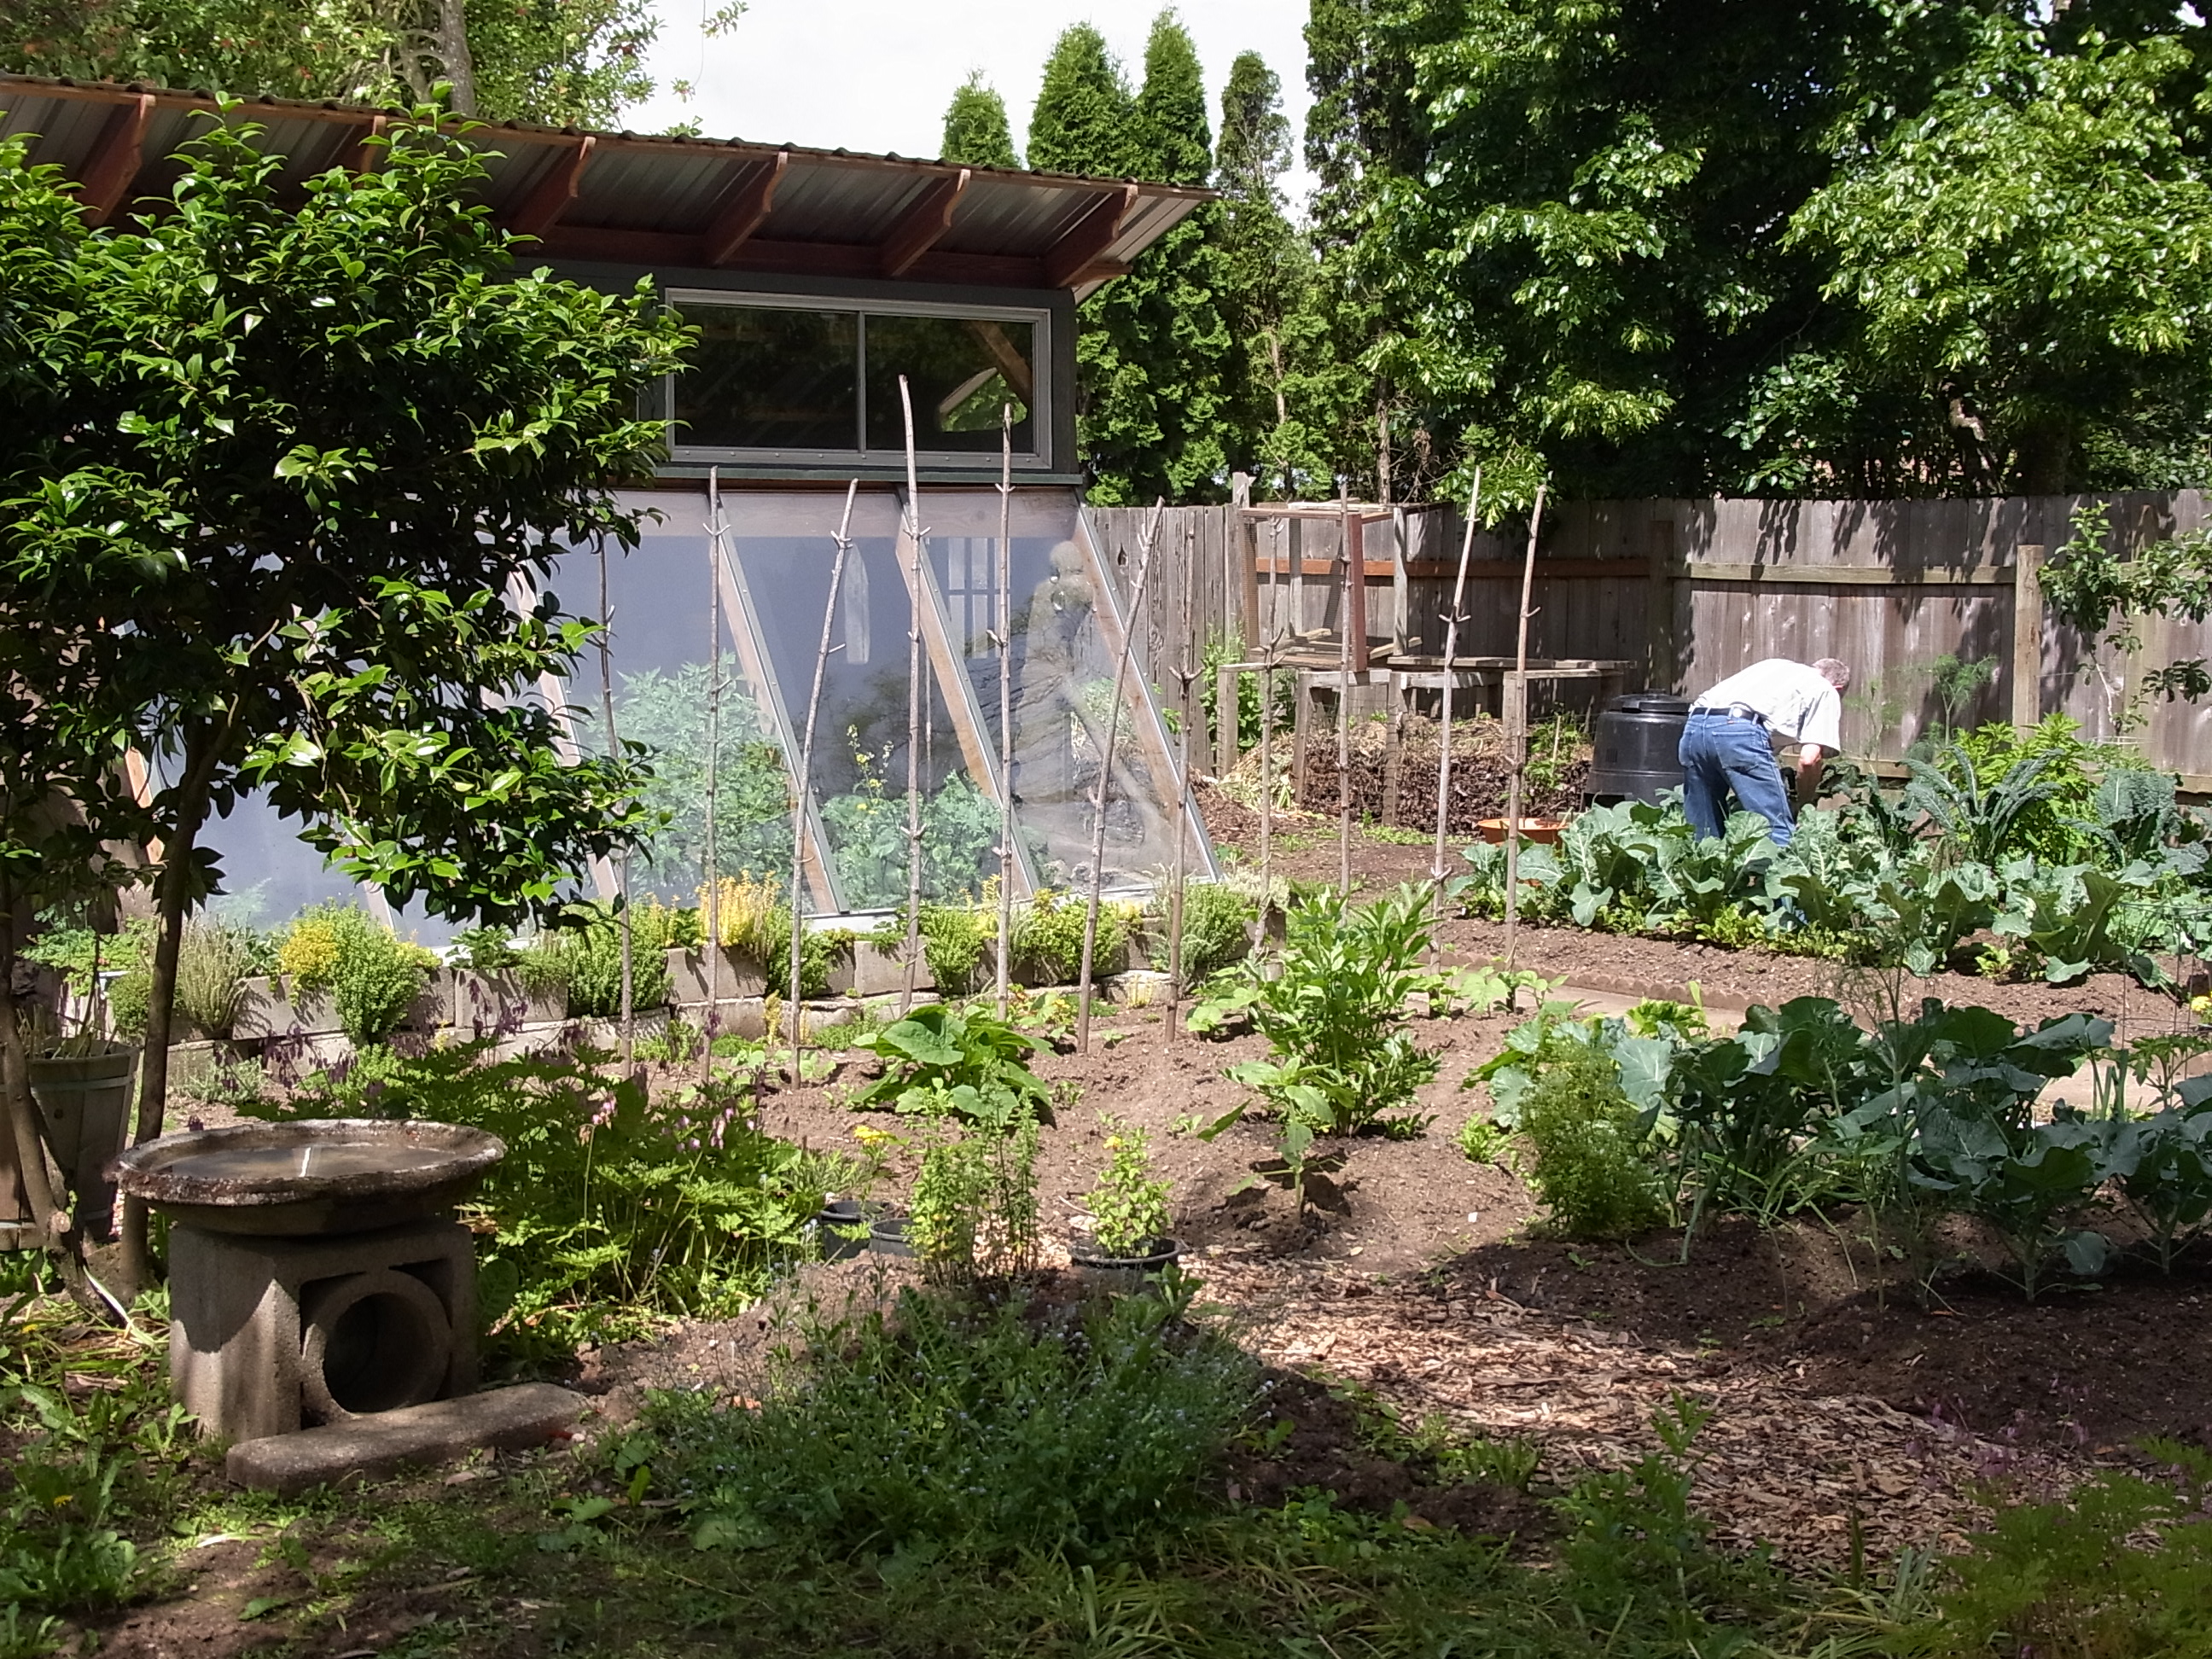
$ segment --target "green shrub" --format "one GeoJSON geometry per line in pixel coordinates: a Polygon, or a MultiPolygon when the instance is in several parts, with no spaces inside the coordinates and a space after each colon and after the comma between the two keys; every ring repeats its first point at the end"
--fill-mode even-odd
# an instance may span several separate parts
{"type": "Polygon", "coordinates": [[[822,1193],[805,1185],[800,1150],[750,1127],[750,1097],[725,1078],[649,1099],[643,1085],[586,1060],[527,1057],[491,1063],[486,1042],[403,1059],[381,1049],[362,1056],[341,1079],[319,1075],[288,1104],[252,1112],[263,1117],[374,1116],[439,1121],[485,1128],[507,1142],[507,1157],[491,1170],[472,1206],[494,1229],[479,1247],[481,1310],[489,1326],[524,1349],[556,1351],[578,1342],[641,1334],[658,1316],[729,1316],[757,1296],[771,1265],[802,1247],[802,1224],[819,1212],[822,1193]]]}
{"type": "Polygon", "coordinates": [[[1042,1316],[1018,1295],[991,1302],[908,1291],[895,1314],[805,1333],[807,1352],[829,1362],[793,1370],[757,1411],[724,1410],[703,1395],[658,1395],[647,1408],[655,1478],[671,1478],[702,1549],[793,1545],[817,1556],[1011,1562],[1060,1553],[1079,1560],[1101,1558],[1203,1513],[1206,1477],[1257,1389],[1254,1363],[1220,1337],[1182,1324],[1170,1298],[1137,1296],[1091,1303],[1076,1316],[1042,1316]]]}
{"type": "MultiPolygon", "coordinates": [[[[1074,894],[1047,890],[1036,892],[1027,906],[1016,906],[1010,948],[1013,970],[1030,981],[1050,985],[1071,985],[1079,980],[1087,902],[1074,894]]],[[[1121,971],[1131,929],[1141,915],[1137,906],[1120,902],[1102,902],[1093,949],[1094,975],[1100,977],[1121,971]]]]}
{"type": "Polygon", "coordinates": [[[1563,1034],[1518,1103],[1519,1128],[1531,1147],[1530,1182],[1559,1231],[1571,1237],[1621,1239],[1663,1224],[1668,1215],[1658,1172],[1643,1154],[1642,1115],[1623,1089],[1618,1066],[1611,1056],[1589,1040],[1563,1034]]]}
{"type": "MultiPolygon", "coordinates": [[[[1222,883],[1208,882],[1187,884],[1183,898],[1182,966],[1184,985],[1197,986],[1245,958],[1249,951],[1252,930],[1257,918],[1257,902],[1222,883]]],[[[1170,968],[1166,896],[1156,901],[1150,960],[1154,969],[1165,973],[1170,968]]]]}
{"type": "MultiPolygon", "coordinates": [[[[621,1014],[623,951],[620,912],[611,904],[596,902],[570,906],[562,927],[543,937],[542,946],[564,969],[568,1013],[574,1018],[613,1018],[621,1014]]],[[[673,910],[649,898],[629,907],[631,944],[631,1006],[634,1011],[661,1007],[669,1001],[673,984],[665,953],[696,929],[691,912],[673,910]]]]}
{"type": "Polygon", "coordinates": [[[216,1038],[228,1037],[236,1021],[245,980],[253,973],[257,963],[256,943],[248,932],[204,915],[188,918],[182,927],[176,978],[175,1015],[216,1038]]]}
{"type": "Polygon", "coordinates": [[[1028,1056],[1045,1050],[1044,1043],[981,1009],[963,1013],[945,1005],[931,1003],[886,1027],[856,1034],[851,1044],[876,1054],[884,1063],[884,1074],[854,1096],[852,1104],[860,1110],[890,1105],[904,1115],[951,1115],[1003,1131],[1043,1111],[1050,1097],[1046,1085],[1026,1067],[1028,1056]]]}
{"type": "Polygon", "coordinates": [[[1036,1119],[1025,1116],[1008,1131],[957,1126],[948,1110],[933,1119],[923,1138],[923,1155],[911,1196],[908,1239],[933,1282],[965,1285],[981,1279],[1018,1277],[1035,1270],[1040,1243],[1040,1216],[1035,1168],[1041,1137],[1036,1119]]]}
{"type": "Polygon", "coordinates": [[[985,981],[995,979],[997,921],[995,908],[925,904],[921,907],[919,925],[925,961],[939,994],[950,998],[974,994],[985,981]]]}
{"type": "MultiPolygon", "coordinates": [[[[1214,1009],[1243,1011],[1269,1042],[1273,1058],[1231,1066],[1227,1075],[1255,1090],[1281,1122],[1279,1146],[1293,1170],[1301,1170],[1316,1136],[1355,1134],[1376,1127],[1395,1133],[1421,1133],[1426,1118],[1399,1116],[1439,1068],[1437,1054],[1419,1047],[1403,1027],[1415,1004],[1441,989],[1440,977],[1422,966],[1430,939],[1430,893],[1425,886],[1409,883],[1390,896],[1365,906],[1352,906],[1333,891],[1310,897],[1291,908],[1279,974],[1270,978],[1255,961],[1245,963],[1214,1009]]],[[[1243,1115],[1242,1103],[1203,1132],[1209,1139],[1243,1115]]]]}
{"type": "Polygon", "coordinates": [[[400,1028],[437,964],[437,957],[421,947],[398,939],[392,931],[359,908],[333,902],[311,908],[295,920],[277,943],[277,963],[289,976],[294,1000],[328,990],[342,1030],[357,1048],[381,1042],[400,1028]]]}

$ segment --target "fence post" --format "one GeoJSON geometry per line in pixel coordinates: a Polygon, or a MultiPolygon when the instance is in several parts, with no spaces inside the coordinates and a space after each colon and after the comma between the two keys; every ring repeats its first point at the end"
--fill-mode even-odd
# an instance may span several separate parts
{"type": "Polygon", "coordinates": [[[1224,778],[1234,769],[1240,757],[1241,686],[1234,665],[1224,664],[1216,670],[1215,734],[1215,775],[1224,778]]]}
{"type": "Polygon", "coordinates": [[[2016,731],[2024,735],[2039,723],[2041,717],[2041,676],[2044,610],[2039,573],[2045,548],[2030,543],[2016,546],[2014,568],[2013,649],[2011,693],[2011,719],[2016,731]]]}

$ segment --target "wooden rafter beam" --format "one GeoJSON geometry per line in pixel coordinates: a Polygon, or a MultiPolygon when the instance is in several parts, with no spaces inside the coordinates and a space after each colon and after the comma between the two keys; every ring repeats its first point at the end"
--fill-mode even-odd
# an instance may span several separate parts
{"type": "Polygon", "coordinates": [[[113,110],[87,161],[77,202],[92,224],[106,224],[123,204],[140,170],[144,139],[157,102],[154,95],[141,94],[113,110]]]}
{"type": "Polygon", "coordinates": [[[1132,182],[1100,198],[1048,250],[1043,258],[1044,286],[1054,288],[1073,287],[1081,283],[1113,243],[1139,196],[1139,187],[1132,182]]]}
{"type": "Polygon", "coordinates": [[[562,146],[548,169],[514,210],[504,228],[514,234],[535,238],[540,237],[561,219],[577,195],[580,179],[592,158],[597,140],[587,135],[574,144],[562,146]]]}
{"type": "Polygon", "coordinates": [[[972,171],[963,167],[956,178],[939,179],[926,186],[912,206],[902,216],[883,244],[880,255],[881,274],[886,278],[902,277],[949,230],[957,204],[970,183],[972,171]]]}
{"type": "Polygon", "coordinates": [[[768,218],[776,191],[790,163],[790,151],[780,151],[766,166],[748,161],[738,182],[723,202],[702,240],[702,256],[705,264],[717,268],[732,263],[739,250],[768,218]]]}
{"type": "Polygon", "coordinates": [[[379,114],[371,117],[340,149],[336,164],[348,172],[359,173],[372,170],[378,158],[380,149],[370,142],[383,136],[390,124],[388,116],[379,114]]]}

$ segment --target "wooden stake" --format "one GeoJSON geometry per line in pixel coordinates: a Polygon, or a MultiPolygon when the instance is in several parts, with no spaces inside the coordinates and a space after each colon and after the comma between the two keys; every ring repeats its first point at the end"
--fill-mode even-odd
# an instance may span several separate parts
{"type": "Polygon", "coordinates": [[[1169,915],[1169,986],[1164,1041],[1173,1042],[1176,1036],[1183,973],[1182,956],[1188,822],[1194,798],[1192,791],[1191,756],[1194,708],[1191,689],[1200,671],[1192,659],[1195,568],[1191,532],[1186,527],[1181,623],[1182,653],[1176,672],[1184,715],[1180,737],[1178,798],[1176,805],[1176,833],[1169,915]]]}
{"type": "MultiPolygon", "coordinates": [[[[1443,618],[1446,624],[1443,648],[1436,817],[1431,869],[1435,925],[1441,926],[1450,792],[1454,661],[1459,626],[1463,618],[1463,594],[1478,519],[1481,472],[1479,465],[1474,474],[1450,609],[1443,618]]],[[[1429,952],[1430,966],[1434,967],[1437,951],[1433,926],[1429,952]]]]}
{"type": "MultiPolygon", "coordinates": [[[[623,1063],[629,1065],[634,1058],[634,976],[632,921],[629,908],[629,854],[625,848],[619,866],[620,1019],[623,1063]]],[[[605,734],[610,761],[617,759],[621,752],[612,698],[611,648],[611,617],[609,599],[608,563],[604,538],[599,546],[599,605],[601,626],[599,641],[605,734]]]]}
{"type": "Polygon", "coordinates": [[[1010,963],[1016,827],[1013,805],[1013,737],[1012,723],[1011,619],[1011,403],[1002,404],[1002,437],[1001,510],[998,556],[997,633],[1000,725],[1000,741],[1001,812],[995,975],[997,1014],[1002,1021],[1007,1017],[1010,1000],[1010,963]]]}
{"type": "MultiPolygon", "coordinates": [[[[706,1007],[702,1017],[701,1084],[711,1080],[714,1024],[719,1012],[722,942],[720,936],[719,870],[716,823],[721,678],[721,572],[726,527],[719,492],[719,469],[710,467],[708,482],[709,648],[706,724],[705,827],[701,863],[703,886],[702,918],[704,924],[706,1007]]],[[[794,828],[793,884],[798,867],[799,831],[794,828]]]]}
{"type": "MultiPolygon", "coordinates": [[[[1358,604],[1354,586],[1364,583],[1364,550],[1355,532],[1355,520],[1349,504],[1347,483],[1340,483],[1341,564],[1346,575],[1340,605],[1340,692],[1337,713],[1337,760],[1339,775],[1340,893],[1348,902],[1351,891],[1351,841],[1350,726],[1355,642],[1353,637],[1356,614],[1364,608],[1358,604]]],[[[1364,623],[1356,647],[1362,659],[1366,655],[1364,623]]]]}
{"type": "Polygon", "coordinates": [[[920,921],[923,833],[921,796],[921,732],[923,696],[921,606],[923,601],[922,532],[919,522],[917,474],[911,396],[907,376],[898,377],[904,427],[907,479],[906,528],[909,542],[909,650],[907,791],[908,850],[907,909],[901,1009],[902,1017],[910,1012],[915,1000],[920,952],[920,921]]]}
{"type": "Polygon", "coordinates": [[[818,713],[843,574],[852,544],[849,530],[857,490],[857,478],[850,481],[840,526],[834,537],[835,554],[799,760],[793,810],[794,861],[791,896],[792,923],[789,950],[787,1009],[791,1025],[793,1087],[799,1087],[804,1032],[802,999],[803,915],[796,854],[810,796],[812,758],[818,713]]]}
{"type": "MultiPolygon", "coordinates": [[[[1159,537],[1164,510],[1164,497],[1158,498],[1143,538],[1138,570],[1128,610],[1129,624],[1124,628],[1100,756],[1100,773],[1093,803],[1094,824],[1091,866],[1079,973],[1077,1042],[1078,1053],[1087,1053],[1091,1020],[1096,938],[1102,899],[1107,805],[1121,712],[1153,550],[1159,537]]],[[[1113,602],[1111,593],[1101,590],[1096,602],[1102,606],[1113,602]]]]}
{"type": "Polygon", "coordinates": [[[1527,756],[1527,661],[1534,567],[1542,513],[1548,483],[1540,481],[1534,505],[1525,556],[1516,641],[1516,665],[1509,695],[1517,715],[1508,729],[1510,765],[1506,833],[1505,964],[1509,970],[1513,967],[1517,927],[1517,883],[1523,781],[1527,756]]]}

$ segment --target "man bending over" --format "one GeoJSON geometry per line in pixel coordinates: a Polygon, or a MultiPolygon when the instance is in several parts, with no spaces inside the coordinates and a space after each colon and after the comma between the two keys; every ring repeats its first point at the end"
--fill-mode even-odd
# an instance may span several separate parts
{"type": "Polygon", "coordinates": [[[1717,684],[1693,702],[1678,752],[1686,774],[1685,807],[1691,823],[1702,837],[1722,835],[1730,799],[1767,820],[1771,840],[1786,847],[1794,833],[1795,812],[1774,752],[1780,744],[1797,744],[1796,800],[1813,800],[1825,757],[1840,749],[1841,693],[1850,684],[1851,670],[1839,659],[1826,657],[1809,665],[1783,659],[1765,659],[1717,684]]]}

